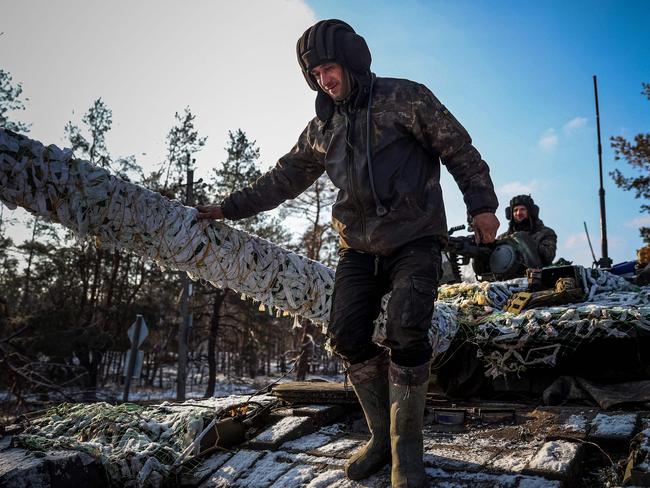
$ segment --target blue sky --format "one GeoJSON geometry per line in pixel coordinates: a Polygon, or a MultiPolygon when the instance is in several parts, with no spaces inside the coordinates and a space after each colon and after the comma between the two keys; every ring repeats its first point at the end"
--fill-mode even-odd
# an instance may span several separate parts
{"type": "MultiPolygon", "coordinates": [[[[318,18],[340,18],[347,21],[367,39],[373,53],[373,70],[379,75],[409,78],[426,84],[470,131],[476,145],[488,162],[502,202],[499,216],[505,225],[502,209],[514,192],[530,190],[541,209],[541,217],[559,233],[559,254],[589,264],[582,222],[586,221],[598,256],[599,252],[598,174],[595,112],[592,75],[598,76],[604,168],[605,173],[624,164],[615,161],[608,137],[619,134],[630,137],[637,133],[650,131],[650,103],[640,95],[641,82],[650,82],[650,2],[487,2],[479,1],[429,2],[420,1],[384,2],[310,1],[318,18]]],[[[639,218],[639,201],[619,189],[607,175],[605,179],[610,254],[616,262],[633,258],[641,242],[633,220],[639,218]]],[[[462,204],[453,183],[447,179],[445,194],[450,222],[462,219],[462,204]]]]}
{"type": "MultiPolygon", "coordinates": [[[[598,178],[592,74],[598,75],[610,254],[615,262],[632,259],[640,244],[638,218],[650,226],[650,218],[639,213],[640,202],[616,187],[606,173],[625,164],[614,160],[608,137],[650,131],[650,103],[641,96],[641,82],[650,82],[650,2],[593,2],[435,1],[249,0],[245,2],[205,0],[179,1],[24,0],[3,5],[0,27],[0,66],[23,85],[27,109],[15,117],[32,124],[31,136],[48,144],[66,145],[62,130],[68,120],[79,123],[82,115],[99,96],[113,109],[114,126],[106,141],[113,156],[135,155],[145,168],[153,168],[165,158],[165,135],[173,123],[173,114],[188,105],[196,115],[196,128],[209,139],[205,148],[196,155],[199,177],[223,160],[227,129],[243,128],[260,146],[264,168],[290,149],[313,112],[313,94],[305,84],[295,58],[295,40],[314,21],[333,17],[349,21],[367,40],[373,54],[373,69],[378,75],[409,78],[426,84],[467,128],[491,169],[501,204],[498,214],[504,228],[503,207],[515,193],[531,193],[540,206],[542,219],[559,233],[559,255],[589,266],[591,260],[581,222],[587,221],[597,255],[599,250],[598,178]]],[[[449,226],[465,222],[461,194],[447,175],[443,180],[449,226]]],[[[29,235],[23,224],[14,227],[17,243],[29,235]]],[[[24,212],[3,213],[25,221],[24,212]]]]}

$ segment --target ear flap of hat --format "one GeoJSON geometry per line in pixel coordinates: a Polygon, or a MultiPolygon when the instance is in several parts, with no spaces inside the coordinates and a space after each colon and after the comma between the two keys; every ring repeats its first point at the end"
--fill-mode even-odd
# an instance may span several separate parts
{"type": "MultiPolygon", "coordinates": [[[[318,85],[317,83],[311,75],[310,72],[305,69],[301,69],[301,71],[307,83],[312,90],[317,91],[318,91],[318,85]]],[[[306,56],[310,55],[308,51],[305,55],[306,56]]],[[[304,61],[305,65],[308,65],[307,61],[304,61]]]]}
{"type": "Polygon", "coordinates": [[[530,216],[533,220],[537,220],[539,217],[539,206],[533,203],[529,209],[530,216]]]}
{"type": "Polygon", "coordinates": [[[365,73],[369,71],[372,59],[370,51],[364,38],[353,32],[345,32],[338,36],[337,41],[337,45],[343,56],[342,64],[354,72],[361,73],[365,73]]]}
{"type": "Polygon", "coordinates": [[[316,91],[318,90],[318,86],[315,80],[310,75],[309,70],[318,64],[320,56],[313,44],[311,29],[306,31],[297,42],[296,51],[301,71],[307,83],[312,90],[316,91]],[[310,40],[312,41],[310,45],[310,40]]]}
{"type": "Polygon", "coordinates": [[[328,120],[333,116],[335,107],[334,102],[331,97],[321,90],[319,90],[316,98],[315,105],[315,109],[318,119],[324,122],[328,120]]]}
{"type": "Polygon", "coordinates": [[[512,218],[512,208],[509,206],[505,208],[505,216],[507,220],[511,220],[512,218]]]}

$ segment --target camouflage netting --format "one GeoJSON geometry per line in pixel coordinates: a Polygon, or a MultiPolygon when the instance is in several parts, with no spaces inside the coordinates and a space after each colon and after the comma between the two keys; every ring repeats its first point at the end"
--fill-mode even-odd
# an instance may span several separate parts
{"type": "MultiPolygon", "coordinates": [[[[201,222],[196,220],[196,211],[139,186],[112,176],[107,171],[75,158],[69,150],[61,150],[0,129],[0,201],[12,208],[20,206],[50,221],[61,223],[81,237],[94,237],[100,245],[123,249],[148,257],[164,267],[187,272],[190,277],[235,290],[263,304],[272,312],[286,311],[296,316],[303,316],[323,325],[327,325],[334,274],[331,269],[219,222],[201,222]]],[[[478,345],[488,375],[494,377],[539,366],[553,367],[561,354],[572,350],[582,342],[600,337],[631,337],[636,332],[650,332],[650,287],[639,289],[606,272],[582,269],[582,286],[588,298],[585,303],[534,309],[518,314],[503,312],[503,307],[512,294],[527,289],[527,281],[522,279],[493,283],[458,284],[441,287],[430,333],[436,353],[445,352],[461,328],[470,341],[478,345]]],[[[68,448],[87,452],[101,458],[115,483],[138,485],[157,485],[181,457],[203,426],[206,406],[160,407],[94,405],[61,405],[34,421],[19,439],[21,444],[32,449],[68,448]]],[[[221,408],[218,399],[211,409],[221,408]]]]}
{"type": "MultiPolygon", "coordinates": [[[[196,219],[196,210],[142,187],[114,176],[106,170],[74,157],[71,151],[51,145],[46,147],[34,140],[0,129],[0,200],[12,209],[20,206],[47,220],[59,223],[76,233],[80,238],[94,237],[96,243],[104,247],[124,249],[151,259],[163,267],[186,272],[193,279],[208,282],[215,286],[233,289],[258,302],[271,313],[286,313],[307,318],[327,327],[335,271],[323,265],[277,246],[263,239],[232,228],[222,222],[200,221],[196,219]]],[[[443,305],[433,316],[430,334],[432,342],[438,343],[438,330],[453,331],[453,318],[443,305]]],[[[449,341],[443,336],[437,347],[438,352],[445,351],[449,341]]]]}
{"type": "MultiPolygon", "coordinates": [[[[263,304],[271,313],[283,311],[327,325],[335,272],[325,266],[279,247],[263,239],[232,228],[221,222],[198,221],[194,209],[137,185],[117,178],[104,169],[73,157],[71,152],[52,145],[47,147],[28,138],[0,129],[0,200],[10,207],[22,206],[34,214],[63,225],[82,237],[93,236],[99,245],[124,249],[151,258],[161,266],[186,272],[191,278],[230,288],[263,304]]],[[[491,377],[535,365],[553,366],[560,351],[579,342],[601,336],[616,337],[628,336],[633,330],[648,328],[648,289],[637,291],[623,279],[605,272],[582,269],[582,286],[588,297],[586,304],[538,309],[515,315],[502,312],[503,306],[513,293],[527,289],[527,281],[522,279],[494,283],[462,284],[442,287],[429,335],[437,354],[446,351],[460,327],[479,345],[491,377]]],[[[383,313],[378,319],[379,339],[385,318],[383,313]]]]}
{"type": "Polygon", "coordinates": [[[447,285],[440,287],[438,309],[444,303],[455,317],[452,328],[441,336],[451,340],[462,327],[466,339],[478,345],[478,353],[485,365],[485,375],[491,377],[522,372],[531,367],[554,367],[559,358],[573,351],[581,344],[601,338],[631,338],[650,333],[650,287],[640,288],[615,275],[601,270],[580,268],[583,289],[587,297],[585,302],[558,306],[534,308],[518,314],[502,311],[506,302],[516,292],[526,290],[528,284],[524,278],[502,282],[447,285]]]}
{"type": "MultiPolygon", "coordinates": [[[[113,486],[159,487],[171,474],[178,473],[179,461],[186,459],[199,452],[199,440],[195,442],[208,420],[217,416],[229,416],[241,412],[241,397],[233,397],[195,401],[190,400],[182,404],[164,403],[160,405],[143,407],[135,404],[110,405],[106,403],[82,404],[60,404],[28,423],[25,432],[15,437],[17,446],[35,451],[60,450],[74,450],[86,453],[101,461],[113,486]]],[[[275,398],[262,395],[255,398],[257,405],[272,403],[275,398]]]]}
{"type": "Polygon", "coordinates": [[[193,279],[206,281],[217,287],[228,287],[263,304],[271,313],[283,310],[293,315],[305,317],[325,325],[329,313],[329,300],[333,286],[333,271],[324,265],[283,249],[263,239],[232,228],[221,222],[197,221],[195,209],[112,175],[106,170],[74,157],[71,151],[51,145],[46,147],[37,141],[0,129],[0,200],[11,208],[20,206],[45,219],[62,224],[82,238],[92,236],[100,246],[124,249],[156,261],[162,267],[184,271],[193,279]]]}

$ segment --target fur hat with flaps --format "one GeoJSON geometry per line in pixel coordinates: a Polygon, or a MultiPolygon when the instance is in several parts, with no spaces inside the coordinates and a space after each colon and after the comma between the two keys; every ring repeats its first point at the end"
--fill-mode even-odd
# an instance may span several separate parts
{"type": "Polygon", "coordinates": [[[518,195],[511,198],[509,206],[505,210],[505,215],[508,220],[510,220],[513,218],[514,208],[517,206],[524,206],[528,209],[529,218],[536,220],[539,218],[539,207],[535,203],[533,199],[530,195],[518,195]]]}

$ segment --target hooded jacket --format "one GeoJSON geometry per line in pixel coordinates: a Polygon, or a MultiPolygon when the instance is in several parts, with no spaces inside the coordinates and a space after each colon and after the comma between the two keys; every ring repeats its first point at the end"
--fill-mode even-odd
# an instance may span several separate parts
{"type": "Polygon", "coordinates": [[[453,116],[425,86],[408,80],[388,78],[375,78],[371,95],[362,103],[337,105],[329,119],[323,121],[316,117],[309,122],[291,151],[279,159],[275,167],[262,176],[252,185],[231,194],[221,204],[224,216],[232,220],[242,219],[276,207],[286,200],[294,198],[304,191],[325,171],[339,192],[332,211],[333,225],[340,235],[340,246],[379,255],[389,255],[404,244],[423,237],[435,236],[444,244],[447,238],[447,226],[440,184],[440,163],[444,163],[460,187],[469,214],[473,216],[483,212],[495,212],[498,205],[488,167],[472,143],[468,133],[453,116]],[[379,217],[371,186],[368,159],[370,152],[375,193],[387,212],[379,217]],[[367,135],[367,119],[370,119],[369,141],[367,135]],[[366,111],[371,98],[370,114],[366,111]]]}
{"type": "Polygon", "coordinates": [[[539,209],[534,203],[531,197],[527,195],[519,195],[512,199],[509,206],[509,212],[506,210],[506,216],[509,220],[509,226],[507,231],[496,238],[503,239],[517,232],[528,232],[537,243],[538,247],[537,250],[542,262],[542,266],[548,266],[552,264],[556,254],[557,246],[557,235],[552,229],[544,225],[543,221],[538,216],[539,209]],[[524,205],[528,210],[528,218],[522,222],[516,223],[513,217],[513,210],[516,205],[524,205]]]}

